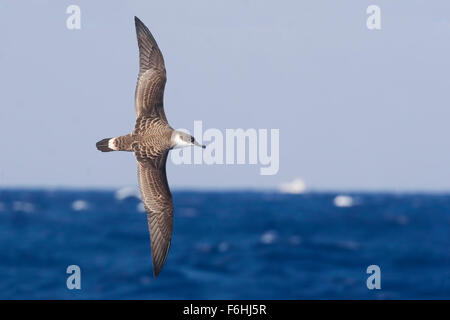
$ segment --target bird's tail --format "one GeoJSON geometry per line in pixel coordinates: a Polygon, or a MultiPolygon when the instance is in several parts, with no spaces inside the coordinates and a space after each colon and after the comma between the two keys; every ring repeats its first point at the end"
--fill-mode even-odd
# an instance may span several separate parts
{"type": "Polygon", "coordinates": [[[114,151],[114,149],[110,148],[110,146],[109,141],[113,138],[106,138],[97,142],[96,145],[97,149],[102,152],[107,152],[114,151]]]}
{"type": "Polygon", "coordinates": [[[133,151],[132,146],[134,139],[131,133],[127,135],[121,136],[113,138],[108,138],[98,141],[96,144],[97,149],[103,152],[118,151],[133,151]]]}

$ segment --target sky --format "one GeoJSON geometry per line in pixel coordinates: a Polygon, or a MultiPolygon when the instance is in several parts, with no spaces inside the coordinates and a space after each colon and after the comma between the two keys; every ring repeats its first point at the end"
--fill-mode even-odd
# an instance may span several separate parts
{"type": "Polygon", "coordinates": [[[450,2],[446,0],[425,1],[399,0],[395,1],[379,0],[263,1],[259,0],[201,1],[22,1],[2,0],[0,4],[0,188],[19,187],[112,188],[137,185],[135,160],[132,153],[99,153],[94,144],[102,138],[126,134],[134,127],[134,93],[138,69],[138,55],[133,17],[138,16],[153,33],[164,56],[167,72],[167,81],[164,100],[166,114],[172,127],[193,130],[195,120],[202,120],[204,129],[279,129],[279,169],[276,175],[260,175],[260,165],[176,165],[169,160],[167,167],[169,184],[177,188],[225,189],[232,188],[272,189],[287,181],[300,177],[310,190],[450,191],[450,92],[449,88],[450,54],[450,2]],[[70,30],[66,27],[67,7],[74,4],[81,8],[81,30],[70,30]],[[366,25],[368,5],[380,6],[381,30],[369,30],[366,25]]]}

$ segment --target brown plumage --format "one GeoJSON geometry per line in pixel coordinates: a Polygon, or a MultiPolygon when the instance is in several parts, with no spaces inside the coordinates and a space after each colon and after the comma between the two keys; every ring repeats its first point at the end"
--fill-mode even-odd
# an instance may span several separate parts
{"type": "Polygon", "coordinates": [[[163,98],[166,79],[166,73],[163,56],[155,40],[149,30],[136,16],[135,22],[139,51],[139,72],[135,95],[136,124],[132,133],[120,137],[104,139],[97,143],[97,148],[102,152],[115,151],[134,151],[138,164],[138,178],[142,199],[147,215],[151,241],[151,246],[154,276],[158,276],[166,260],[170,245],[173,227],[173,206],[172,197],[166,175],[166,162],[169,150],[175,147],[182,147],[192,145],[202,146],[189,135],[172,129],[167,122],[163,106],[163,98]]]}

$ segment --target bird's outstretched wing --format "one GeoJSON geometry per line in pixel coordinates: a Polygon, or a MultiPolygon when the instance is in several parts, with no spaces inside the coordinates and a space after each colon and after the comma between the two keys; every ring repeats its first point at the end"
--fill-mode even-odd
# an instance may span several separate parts
{"type": "Polygon", "coordinates": [[[154,38],[146,26],[135,16],[135,22],[139,51],[139,72],[135,95],[135,101],[136,119],[141,115],[153,118],[158,117],[167,122],[163,107],[163,98],[166,79],[166,73],[163,56],[154,38]]]}
{"type": "Polygon", "coordinates": [[[152,161],[157,163],[151,163],[138,161],[138,177],[143,204],[147,213],[148,225],[150,233],[153,268],[155,278],[159,274],[166,260],[170,245],[173,228],[173,204],[172,197],[167,180],[165,165],[168,152],[167,152],[159,158],[152,161]]]}

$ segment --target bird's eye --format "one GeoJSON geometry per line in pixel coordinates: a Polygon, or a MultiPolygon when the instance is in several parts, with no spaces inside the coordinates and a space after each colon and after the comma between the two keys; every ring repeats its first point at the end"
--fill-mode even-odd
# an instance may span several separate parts
{"type": "Polygon", "coordinates": [[[194,137],[191,137],[191,143],[194,143],[194,137]]]}

